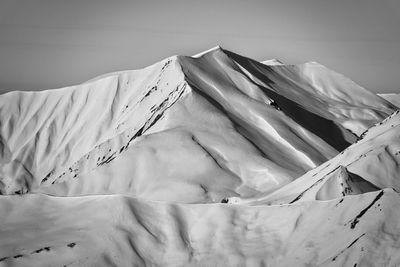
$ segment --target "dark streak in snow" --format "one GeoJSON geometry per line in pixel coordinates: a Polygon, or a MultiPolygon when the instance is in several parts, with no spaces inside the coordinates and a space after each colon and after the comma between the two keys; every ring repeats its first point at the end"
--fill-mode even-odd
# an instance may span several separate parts
{"type": "Polygon", "coordinates": [[[359,221],[359,220],[372,206],[383,196],[384,192],[383,190],[382,190],[369,205],[358,214],[351,223],[350,228],[353,229],[354,229],[357,224],[359,221]]]}
{"type": "Polygon", "coordinates": [[[336,256],[332,258],[332,261],[335,261],[339,255],[340,255],[347,249],[348,249],[354,245],[359,239],[365,235],[365,233],[364,233],[357,238],[344,249],[337,254],[336,256]]]}
{"type": "Polygon", "coordinates": [[[40,253],[44,251],[48,251],[47,252],[51,250],[51,248],[49,247],[45,247],[40,249],[39,249],[31,253],[31,254],[40,253]]]}
{"type": "Polygon", "coordinates": [[[334,206],[338,207],[337,206],[344,201],[344,198],[343,198],[334,206]]]}
{"type": "Polygon", "coordinates": [[[41,183],[43,183],[47,181],[54,172],[55,171],[53,171],[49,172],[42,180],[41,183]]]}
{"type": "Polygon", "coordinates": [[[113,153],[108,157],[106,159],[104,155],[102,162],[101,160],[101,162],[96,165],[99,166],[100,166],[104,164],[107,164],[114,160],[116,158],[115,154],[116,154],[115,152],[113,153]]]}

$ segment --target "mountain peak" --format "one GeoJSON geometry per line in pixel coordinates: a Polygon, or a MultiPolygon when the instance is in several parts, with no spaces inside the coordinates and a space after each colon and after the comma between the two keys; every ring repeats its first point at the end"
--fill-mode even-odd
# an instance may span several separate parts
{"type": "Polygon", "coordinates": [[[223,50],[223,49],[220,45],[216,45],[218,46],[215,46],[211,48],[196,54],[191,57],[197,58],[202,56],[208,53],[219,50],[223,50]]]}

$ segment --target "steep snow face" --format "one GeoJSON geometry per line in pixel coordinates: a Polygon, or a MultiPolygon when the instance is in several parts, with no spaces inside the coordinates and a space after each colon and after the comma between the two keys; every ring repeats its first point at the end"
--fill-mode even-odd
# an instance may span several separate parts
{"type": "MultiPolygon", "coordinates": [[[[226,51],[227,54],[237,62],[241,69],[257,84],[264,87],[264,92],[269,95],[274,97],[277,104],[284,103],[282,106],[289,107],[286,111],[299,121],[306,124],[306,120],[301,120],[305,109],[314,115],[312,122],[316,124],[325,126],[313,130],[316,132],[329,129],[330,133],[342,133],[343,137],[346,141],[352,142],[351,138],[346,131],[343,131],[344,128],[358,135],[377,122],[382,120],[396,110],[395,106],[356,84],[349,79],[315,62],[311,62],[299,65],[281,65],[269,66],[231,52],[226,51]],[[327,121],[332,123],[332,125],[327,124],[327,121]],[[295,116],[300,113],[302,116],[295,116]]],[[[336,144],[332,139],[331,143],[336,144]]]]}
{"type": "Polygon", "coordinates": [[[38,92],[13,92],[0,96],[0,102],[1,118],[0,133],[2,144],[1,167],[1,190],[2,194],[21,193],[36,189],[42,184],[53,183],[60,179],[76,176],[83,165],[88,168],[102,164],[116,155],[116,151],[120,152],[121,146],[128,146],[131,139],[142,127],[147,127],[157,114],[172,104],[179,96],[183,90],[183,77],[180,72],[172,70],[177,67],[174,59],[168,59],[148,68],[138,71],[125,72],[99,79],[92,82],[68,88],[38,92]],[[169,83],[162,79],[167,76],[169,83]],[[159,83],[163,83],[160,90],[159,83]]]}
{"type": "Polygon", "coordinates": [[[392,93],[394,94],[379,94],[377,95],[385,99],[390,102],[397,107],[400,108],[400,94],[396,94],[392,93]]]}
{"type": "Polygon", "coordinates": [[[400,182],[399,178],[400,168],[400,112],[396,111],[382,122],[367,130],[357,142],[343,151],[337,156],[305,174],[289,184],[272,193],[254,200],[255,199],[244,201],[254,204],[291,203],[302,201],[320,199],[332,199],[351,194],[363,193],[383,188],[393,188],[397,191],[400,191],[400,182]]]}
{"type": "Polygon", "coordinates": [[[191,57],[179,56],[171,57],[142,70],[110,73],[73,87],[39,92],[11,92],[0,97],[0,266],[315,266],[400,266],[399,250],[400,244],[399,199],[400,147],[400,115],[395,106],[384,99],[367,91],[348,79],[316,63],[289,65],[273,60],[261,63],[217,47],[191,57]]]}

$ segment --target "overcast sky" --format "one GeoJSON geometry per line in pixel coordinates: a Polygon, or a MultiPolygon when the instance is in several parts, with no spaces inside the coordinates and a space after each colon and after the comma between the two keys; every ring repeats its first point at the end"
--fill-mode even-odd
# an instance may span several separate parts
{"type": "Polygon", "coordinates": [[[363,86],[378,92],[400,92],[400,0],[291,0],[266,0],[262,1],[248,0],[145,0],[141,1],[93,0],[0,0],[0,92],[15,90],[36,90],[62,87],[79,83],[104,73],[121,70],[142,68],[174,54],[191,55],[218,45],[240,54],[259,60],[277,58],[288,63],[299,63],[307,61],[317,61],[351,78],[363,86]]]}

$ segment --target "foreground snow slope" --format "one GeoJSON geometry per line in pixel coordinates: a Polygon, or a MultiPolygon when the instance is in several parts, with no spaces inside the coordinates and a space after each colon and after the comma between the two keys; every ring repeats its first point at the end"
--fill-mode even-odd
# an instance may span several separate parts
{"type": "Polygon", "coordinates": [[[0,202],[1,223],[0,234],[0,265],[7,266],[272,266],[356,266],[399,266],[400,256],[398,249],[400,242],[399,206],[400,202],[399,194],[387,188],[387,190],[326,201],[303,202],[298,204],[275,206],[253,206],[218,204],[175,204],[149,201],[116,195],[60,198],[41,195],[3,196],[0,202]]]}
{"type": "Polygon", "coordinates": [[[117,72],[98,77],[77,86],[39,92],[10,92],[0,97],[0,266],[400,266],[399,176],[400,170],[400,115],[393,104],[359,86],[347,78],[315,62],[289,66],[275,59],[261,63],[217,47],[192,57],[174,56],[141,70],[117,72]]]}

